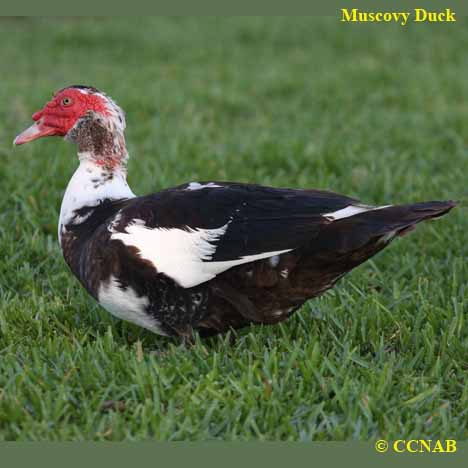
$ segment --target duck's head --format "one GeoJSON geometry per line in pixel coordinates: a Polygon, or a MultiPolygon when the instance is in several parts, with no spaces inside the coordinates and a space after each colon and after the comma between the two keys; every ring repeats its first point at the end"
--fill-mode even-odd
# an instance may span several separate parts
{"type": "Polygon", "coordinates": [[[47,136],[60,136],[75,141],[77,136],[76,129],[90,122],[96,121],[109,131],[123,133],[125,126],[125,117],[121,108],[110,98],[95,88],[81,85],[72,85],[56,92],[51,100],[40,110],[32,115],[32,119],[36,122],[18,135],[13,142],[17,146],[47,136]]]}
{"type": "Polygon", "coordinates": [[[40,110],[32,115],[32,119],[36,122],[17,136],[14,141],[14,145],[20,145],[47,136],[60,136],[77,144],[79,161],[87,161],[113,169],[120,168],[124,169],[128,158],[124,137],[125,121],[124,111],[109,97],[91,86],[73,85],[56,92],[51,100],[40,110]]]}

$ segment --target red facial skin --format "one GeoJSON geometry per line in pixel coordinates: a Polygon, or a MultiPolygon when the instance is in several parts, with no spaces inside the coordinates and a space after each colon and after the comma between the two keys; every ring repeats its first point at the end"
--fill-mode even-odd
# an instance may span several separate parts
{"type": "Polygon", "coordinates": [[[83,117],[88,111],[92,111],[106,115],[108,112],[105,100],[97,94],[90,94],[84,93],[75,88],[67,88],[55,94],[52,100],[45,105],[43,109],[33,114],[32,118],[36,123],[17,136],[14,143],[17,145],[26,143],[45,136],[65,136],[68,132],[75,124],[79,118],[83,117]]]}

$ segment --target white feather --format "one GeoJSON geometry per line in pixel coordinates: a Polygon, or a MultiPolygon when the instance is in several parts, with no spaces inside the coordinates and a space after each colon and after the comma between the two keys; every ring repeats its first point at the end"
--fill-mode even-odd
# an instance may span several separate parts
{"type": "Polygon", "coordinates": [[[121,240],[125,245],[136,247],[139,251],[140,257],[152,263],[158,272],[166,274],[184,288],[189,288],[210,280],[220,273],[238,265],[274,256],[290,251],[291,249],[263,253],[245,256],[234,260],[224,261],[210,261],[216,250],[215,242],[226,232],[229,222],[220,228],[212,229],[193,229],[185,230],[174,228],[170,229],[160,228],[147,228],[142,220],[134,220],[134,222],[126,227],[126,232],[113,234],[112,239],[121,240]]]}
{"type": "Polygon", "coordinates": [[[215,184],[216,183],[210,182],[205,184],[201,184],[197,182],[191,182],[186,188],[185,190],[189,190],[191,191],[198,190],[206,188],[220,188],[223,186],[219,185],[215,184]]]}
{"type": "Polygon", "coordinates": [[[58,231],[60,240],[62,231],[66,225],[71,222],[78,223],[85,221],[86,217],[76,218],[76,210],[85,206],[97,206],[102,199],[114,199],[131,198],[136,197],[127,184],[125,172],[116,169],[111,180],[106,180],[101,183],[97,183],[102,177],[103,168],[90,161],[89,154],[83,153],[79,155],[80,159],[80,165],[70,180],[63,198],[60,212],[59,227],[58,231]]]}
{"type": "Polygon", "coordinates": [[[109,281],[103,282],[100,286],[98,293],[98,300],[101,306],[117,318],[134,323],[155,333],[166,335],[160,328],[160,323],[153,317],[146,312],[146,309],[149,304],[148,298],[144,296],[138,296],[132,288],[128,287],[122,289],[118,281],[115,277],[111,276],[109,281]]]}
{"type": "Polygon", "coordinates": [[[382,206],[378,207],[363,205],[350,205],[345,208],[332,212],[324,214],[323,216],[328,218],[333,221],[353,216],[360,213],[364,212],[377,210],[389,207],[390,205],[382,206]]]}
{"type": "Polygon", "coordinates": [[[269,258],[269,263],[272,268],[276,268],[276,266],[278,266],[280,259],[278,255],[276,255],[274,256],[269,258]]]}

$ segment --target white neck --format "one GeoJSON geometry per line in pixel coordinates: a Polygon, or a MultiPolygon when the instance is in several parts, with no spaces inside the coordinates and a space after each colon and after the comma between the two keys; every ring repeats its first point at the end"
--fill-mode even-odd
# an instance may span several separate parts
{"type": "Polygon", "coordinates": [[[126,180],[126,171],[125,167],[118,167],[109,172],[102,166],[92,161],[92,159],[83,154],[79,154],[80,164],[69,182],[61,204],[60,216],[58,229],[59,239],[60,241],[62,228],[71,223],[77,224],[85,220],[76,215],[76,210],[88,206],[96,206],[103,200],[108,199],[112,200],[133,198],[135,195],[131,190],[126,180]]]}

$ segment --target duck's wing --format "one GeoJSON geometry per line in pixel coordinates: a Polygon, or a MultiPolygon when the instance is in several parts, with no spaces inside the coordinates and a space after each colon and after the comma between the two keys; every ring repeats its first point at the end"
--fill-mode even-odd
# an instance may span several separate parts
{"type": "Polygon", "coordinates": [[[136,255],[154,267],[157,273],[163,273],[181,286],[187,288],[200,284],[237,265],[271,257],[299,248],[313,241],[322,227],[336,220],[372,209],[351,198],[327,191],[282,189],[246,184],[211,182],[187,184],[152,195],[133,199],[108,222],[112,240],[120,241],[136,255]]]}

